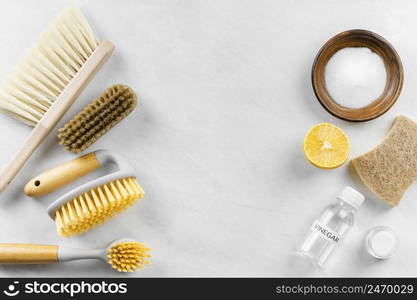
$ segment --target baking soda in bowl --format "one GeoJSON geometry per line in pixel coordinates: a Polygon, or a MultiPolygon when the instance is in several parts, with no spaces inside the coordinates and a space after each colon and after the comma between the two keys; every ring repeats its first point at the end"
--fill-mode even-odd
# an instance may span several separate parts
{"type": "Polygon", "coordinates": [[[386,86],[387,74],[384,63],[381,57],[366,47],[347,47],[338,51],[331,57],[326,66],[325,75],[326,88],[333,100],[343,107],[356,109],[366,106],[378,98],[383,92],[386,86]]]}

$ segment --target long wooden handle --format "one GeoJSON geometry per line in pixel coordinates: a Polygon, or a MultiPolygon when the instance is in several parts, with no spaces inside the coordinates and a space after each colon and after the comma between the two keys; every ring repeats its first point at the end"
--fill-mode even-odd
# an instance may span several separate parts
{"type": "Polygon", "coordinates": [[[52,245],[25,244],[24,244],[0,244],[0,263],[24,264],[49,263],[56,263],[58,260],[58,246],[52,245]]]}
{"type": "Polygon", "coordinates": [[[4,168],[0,173],[0,194],[7,187],[37,148],[72,104],[110,55],[114,49],[114,45],[109,41],[102,41],[99,45],[81,68],[75,77],[71,81],[54,103],[48,110],[33,130],[20,149],[8,164],[4,168]]]}
{"type": "Polygon", "coordinates": [[[95,156],[94,152],[93,152],[55,167],[31,179],[26,185],[24,189],[25,194],[29,196],[36,197],[44,195],[53,191],[85,175],[99,168],[100,165],[95,156]]]}
{"type": "Polygon", "coordinates": [[[44,127],[39,123],[32,131],[25,141],[23,145],[20,149],[12,158],[9,162],[3,169],[0,173],[0,193],[4,190],[13,179],[29,158],[37,147],[38,147],[48,134],[50,131],[49,129],[44,127]]]}

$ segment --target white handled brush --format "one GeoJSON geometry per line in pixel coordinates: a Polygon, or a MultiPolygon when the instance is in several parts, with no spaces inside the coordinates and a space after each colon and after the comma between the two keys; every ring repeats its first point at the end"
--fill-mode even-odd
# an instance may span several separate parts
{"type": "Polygon", "coordinates": [[[141,269],[150,262],[147,258],[152,257],[147,252],[152,249],[147,247],[142,243],[127,239],[122,239],[111,242],[106,248],[92,249],[86,249],[70,248],[53,245],[25,244],[0,244],[0,264],[33,264],[56,263],[88,259],[98,259],[108,262],[113,268],[120,272],[131,272],[141,269]]]}
{"type": "Polygon", "coordinates": [[[63,10],[53,23],[45,30],[36,43],[28,52],[15,68],[13,73],[8,77],[0,90],[0,110],[30,125],[35,127],[20,149],[0,173],[0,193],[4,190],[17,174],[32,154],[72,104],[95,74],[113,51],[114,45],[108,41],[99,42],[85,18],[79,9],[71,7],[63,10]]]}
{"type": "Polygon", "coordinates": [[[98,150],[58,166],[43,173],[38,175],[27,183],[24,190],[27,195],[32,196],[37,196],[44,195],[57,189],[77,179],[98,169],[112,164],[117,169],[103,176],[98,177],[77,187],[63,195],[52,203],[48,208],[48,213],[55,222],[58,233],[63,236],[67,237],[83,233],[100,224],[131,206],[144,196],[144,192],[136,180],[135,172],[130,163],[121,156],[116,153],[106,150],[98,150]]]}

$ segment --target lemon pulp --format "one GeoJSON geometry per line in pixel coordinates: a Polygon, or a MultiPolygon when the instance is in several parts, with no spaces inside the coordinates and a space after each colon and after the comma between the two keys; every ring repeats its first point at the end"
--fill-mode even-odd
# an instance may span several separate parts
{"type": "Polygon", "coordinates": [[[315,166],[324,169],[331,169],[339,167],[347,160],[350,146],[348,137],[343,131],[343,130],[332,124],[328,123],[321,123],[312,127],[305,136],[304,143],[304,153],[309,162],[315,166]]]}

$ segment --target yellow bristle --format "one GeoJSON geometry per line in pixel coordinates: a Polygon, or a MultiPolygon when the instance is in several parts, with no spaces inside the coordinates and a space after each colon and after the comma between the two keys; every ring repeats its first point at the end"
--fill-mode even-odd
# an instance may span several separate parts
{"type": "Polygon", "coordinates": [[[115,269],[120,272],[132,272],[136,270],[144,268],[144,266],[152,262],[146,258],[152,257],[147,252],[152,249],[146,247],[143,243],[135,242],[123,242],[114,245],[109,249],[108,254],[108,261],[111,266],[115,269]]]}
{"type": "Polygon", "coordinates": [[[103,208],[104,211],[108,211],[109,206],[108,201],[110,201],[106,198],[104,193],[103,192],[104,187],[100,188],[99,186],[98,191],[98,198],[101,199],[101,204],[103,208]]]}
{"type": "Polygon", "coordinates": [[[109,204],[110,208],[109,209],[113,211],[117,204],[115,198],[111,192],[110,191],[108,185],[106,185],[105,184],[104,189],[105,196],[109,204]]]}
{"type": "Polygon", "coordinates": [[[129,195],[130,195],[129,200],[131,200],[135,198],[136,196],[137,198],[137,194],[134,188],[134,185],[133,185],[125,179],[123,179],[123,184],[125,187],[129,195]]]}
{"type": "Polygon", "coordinates": [[[127,208],[142,198],[145,195],[134,177],[104,184],[69,201],[58,209],[55,214],[55,219],[58,233],[65,237],[76,235],[87,231],[93,227],[104,222],[115,214],[127,208]],[[141,192],[135,192],[139,189],[141,192]]]}
{"type": "Polygon", "coordinates": [[[119,211],[120,209],[120,203],[122,203],[121,198],[122,200],[122,197],[119,191],[116,187],[114,183],[115,182],[111,182],[109,187],[110,187],[111,192],[114,196],[116,201],[115,203],[116,205],[114,209],[114,211],[119,211]]]}
{"type": "Polygon", "coordinates": [[[105,214],[104,209],[99,197],[96,192],[97,192],[97,188],[95,191],[94,188],[91,192],[92,200],[94,204],[94,209],[97,216],[100,217],[104,215],[105,214]]]}

